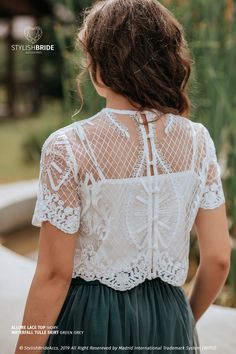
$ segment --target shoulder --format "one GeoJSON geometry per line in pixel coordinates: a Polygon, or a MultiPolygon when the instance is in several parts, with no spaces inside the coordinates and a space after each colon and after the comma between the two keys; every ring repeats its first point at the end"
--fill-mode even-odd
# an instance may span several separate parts
{"type": "Polygon", "coordinates": [[[198,143],[202,143],[205,147],[208,150],[213,151],[211,150],[215,151],[215,145],[211,134],[209,130],[203,123],[199,122],[192,122],[197,139],[196,139],[198,143]]]}
{"type": "Polygon", "coordinates": [[[206,125],[202,123],[197,121],[193,121],[190,119],[184,116],[177,115],[173,115],[174,119],[177,124],[178,128],[181,127],[180,129],[186,131],[188,130],[192,136],[193,140],[194,143],[197,149],[202,151],[205,154],[207,150],[208,151],[215,151],[215,145],[213,139],[209,130],[206,125]]]}
{"type": "Polygon", "coordinates": [[[178,131],[180,130],[180,131],[184,132],[190,136],[191,136],[197,140],[204,140],[204,138],[207,132],[207,128],[200,122],[194,121],[187,117],[182,115],[172,114],[170,116],[172,119],[172,125],[175,126],[178,131]]]}
{"type": "Polygon", "coordinates": [[[58,129],[50,134],[46,139],[44,142],[42,147],[42,151],[46,149],[54,149],[62,147],[71,146],[76,142],[76,144],[78,144],[80,135],[79,133],[80,129],[86,125],[94,125],[95,123],[95,119],[98,115],[99,112],[94,115],[81,120],[76,121],[58,129]]]}
{"type": "Polygon", "coordinates": [[[181,117],[181,121],[183,125],[188,125],[186,126],[191,127],[191,129],[194,135],[197,142],[200,143],[207,144],[212,143],[212,138],[210,133],[207,127],[202,123],[197,121],[193,121],[190,119],[186,117],[180,116],[176,116],[180,119],[181,117]]]}
{"type": "Polygon", "coordinates": [[[216,148],[215,143],[211,134],[209,130],[203,123],[199,122],[193,122],[192,120],[192,125],[194,132],[195,136],[196,148],[199,154],[204,158],[206,157],[208,161],[213,160],[215,160],[217,155],[216,154],[216,148]]]}
{"type": "Polygon", "coordinates": [[[42,152],[45,152],[49,150],[58,148],[69,143],[69,138],[71,134],[73,131],[73,123],[71,124],[60,128],[53,132],[47,137],[42,146],[42,152]]]}
{"type": "Polygon", "coordinates": [[[178,123],[184,126],[191,127],[194,133],[197,133],[204,132],[204,129],[208,129],[200,122],[194,121],[189,118],[185,116],[179,115],[173,115],[173,116],[178,123]]]}
{"type": "Polygon", "coordinates": [[[197,136],[203,136],[201,137],[207,138],[210,134],[208,129],[203,123],[196,121],[189,120],[195,134],[199,135],[197,136]]]}

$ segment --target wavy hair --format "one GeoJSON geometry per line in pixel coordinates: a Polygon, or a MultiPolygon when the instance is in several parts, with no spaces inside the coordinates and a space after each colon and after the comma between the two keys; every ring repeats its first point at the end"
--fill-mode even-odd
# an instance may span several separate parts
{"type": "Polygon", "coordinates": [[[101,78],[104,84],[118,94],[125,96],[131,104],[141,111],[145,109],[156,109],[164,113],[169,113],[184,115],[188,115],[191,107],[191,102],[188,95],[187,85],[191,72],[192,61],[182,26],[168,9],[155,0],[106,0],[97,2],[91,7],[86,9],[83,14],[83,20],[78,32],[77,40],[85,59],[89,57],[90,61],[78,77],[78,88],[79,94],[83,106],[83,97],[81,87],[81,77],[87,69],[91,70],[92,79],[99,86],[97,79],[97,69],[99,68],[101,78]]]}

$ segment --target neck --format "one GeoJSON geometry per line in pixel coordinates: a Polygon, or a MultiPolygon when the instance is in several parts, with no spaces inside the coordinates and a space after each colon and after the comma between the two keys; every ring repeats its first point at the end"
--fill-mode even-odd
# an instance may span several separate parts
{"type": "Polygon", "coordinates": [[[106,100],[106,106],[107,108],[127,110],[136,110],[139,108],[136,106],[131,104],[126,97],[123,96],[115,93],[114,92],[112,93],[107,95],[106,100]]]}

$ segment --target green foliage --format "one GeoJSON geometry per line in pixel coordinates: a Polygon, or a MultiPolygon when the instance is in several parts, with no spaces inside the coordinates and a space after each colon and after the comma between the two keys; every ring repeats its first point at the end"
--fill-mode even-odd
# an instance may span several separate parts
{"type": "MultiPolygon", "coordinates": [[[[61,79],[63,91],[64,112],[65,122],[72,117],[75,113],[79,111],[82,103],[79,99],[77,89],[77,79],[78,75],[81,70],[81,64],[82,54],[76,43],[76,34],[81,22],[81,15],[84,8],[91,5],[92,1],[86,0],[80,2],[73,0],[61,0],[59,1],[51,0],[55,8],[54,29],[57,44],[59,48],[62,60],[61,75],[61,79]],[[58,11],[56,6],[60,6],[61,11],[58,11]],[[61,14],[64,12],[63,17],[61,14]]],[[[84,106],[82,111],[91,114],[104,105],[103,101],[96,93],[94,88],[89,79],[88,75],[86,75],[83,82],[84,106]]],[[[79,115],[74,119],[80,119],[79,115]]]]}
{"type": "MultiPolygon", "coordinates": [[[[45,125],[37,131],[33,130],[28,132],[27,136],[23,144],[24,157],[26,161],[35,162],[39,160],[42,145],[50,133],[64,125],[70,124],[72,120],[78,120],[87,115],[92,115],[96,110],[101,108],[104,104],[102,99],[98,96],[87,74],[84,78],[83,86],[84,100],[84,108],[79,114],[75,114],[80,110],[81,103],[78,97],[77,90],[77,84],[76,79],[80,69],[80,63],[82,56],[80,50],[76,46],[75,38],[77,29],[80,24],[80,14],[84,7],[91,5],[91,1],[59,0],[50,0],[53,6],[55,16],[50,21],[44,18],[43,29],[53,27],[54,31],[48,34],[48,42],[56,41],[55,45],[59,54],[56,59],[57,65],[51,61],[44,61],[43,70],[48,70],[50,74],[54,73],[54,76],[51,80],[50,87],[55,80],[58,80],[58,72],[59,72],[63,98],[63,117],[61,121],[55,125],[45,125]]],[[[49,86],[47,82],[46,89],[49,86]]]]}
{"type": "Polygon", "coordinates": [[[43,102],[43,109],[40,113],[29,118],[28,117],[15,120],[13,118],[1,122],[0,137],[0,149],[3,153],[0,154],[0,183],[7,183],[27,179],[37,178],[39,170],[39,160],[41,145],[50,132],[61,126],[63,122],[61,106],[60,102],[50,100],[50,102],[43,102]],[[25,149],[21,148],[25,145],[25,149]]]}
{"type": "MultiPolygon", "coordinates": [[[[236,126],[236,92],[235,88],[236,76],[235,64],[236,52],[236,0],[221,0],[217,1],[211,0],[206,1],[202,0],[192,0],[188,1],[180,0],[165,0],[160,1],[169,8],[176,16],[185,29],[185,34],[194,60],[193,73],[193,89],[191,97],[194,103],[194,109],[192,112],[191,119],[201,122],[207,126],[213,138],[215,144],[218,157],[223,163],[222,176],[223,185],[226,197],[226,205],[229,222],[229,231],[232,238],[236,241],[236,126]]],[[[236,267],[235,259],[232,263],[231,272],[228,281],[236,296],[236,279],[235,275],[236,267]]]]}

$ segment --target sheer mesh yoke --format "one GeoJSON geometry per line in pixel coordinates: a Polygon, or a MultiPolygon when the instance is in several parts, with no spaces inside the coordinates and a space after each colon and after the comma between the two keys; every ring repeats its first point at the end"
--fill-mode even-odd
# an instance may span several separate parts
{"type": "Polygon", "coordinates": [[[82,121],[75,122],[51,134],[44,144],[41,157],[38,196],[32,221],[34,225],[40,226],[42,222],[48,220],[59,229],[69,234],[76,234],[77,242],[74,260],[73,277],[79,276],[85,280],[97,280],[117,290],[128,290],[147,279],[159,278],[173,285],[180,286],[185,282],[188,270],[189,236],[199,208],[213,209],[225,202],[221,179],[221,174],[214,143],[206,127],[200,123],[193,122],[184,117],[171,114],[162,115],[159,111],[144,111],[142,115],[138,111],[104,108],[95,115],[82,121]]]}

